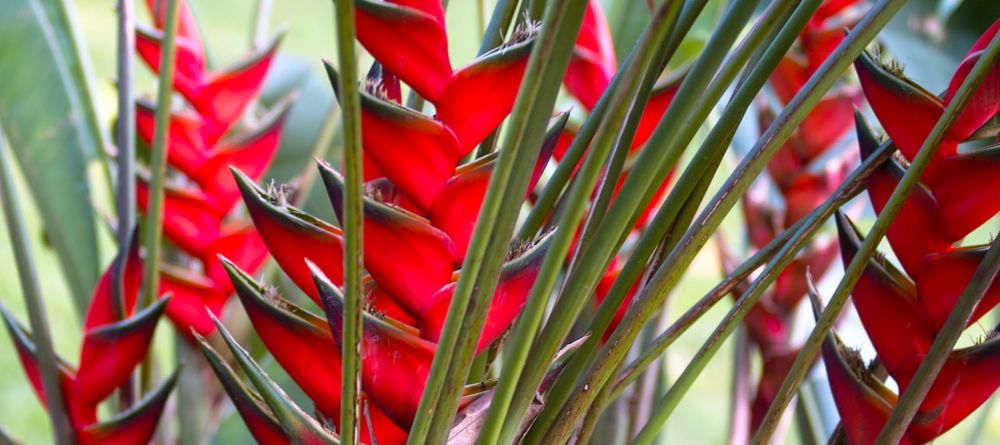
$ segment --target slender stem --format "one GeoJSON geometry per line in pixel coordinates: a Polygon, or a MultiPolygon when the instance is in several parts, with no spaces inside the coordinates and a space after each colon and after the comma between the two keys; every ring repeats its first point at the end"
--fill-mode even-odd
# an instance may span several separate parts
{"type": "MultiPolygon", "coordinates": [[[[158,297],[159,281],[159,272],[162,248],[164,200],[165,194],[164,185],[169,134],[169,122],[175,61],[178,14],[178,0],[166,0],[166,15],[164,23],[164,36],[162,42],[158,86],[157,107],[154,118],[155,126],[150,158],[151,179],[149,185],[149,195],[144,226],[144,245],[146,254],[144,264],[142,297],[137,302],[137,311],[151,304],[158,297]]],[[[143,393],[152,387],[152,355],[149,356],[141,371],[140,380],[140,389],[143,393]]]]}
{"type": "MultiPolygon", "coordinates": [[[[601,416],[604,411],[603,409],[593,409],[588,412],[583,421],[578,435],[576,444],[585,444],[589,443],[599,423],[601,416]]],[[[612,399],[611,389],[610,384],[601,389],[599,394],[595,397],[594,404],[595,407],[604,407],[611,403],[612,399]]],[[[632,433],[626,427],[626,434],[632,433]]],[[[637,396],[641,397],[644,395],[637,392],[637,396]]]]}
{"type": "Polygon", "coordinates": [[[267,37],[266,35],[269,21],[273,7],[273,0],[257,0],[255,4],[254,12],[253,16],[254,20],[251,35],[251,39],[250,44],[252,48],[259,48],[263,43],[267,37]]]}
{"type": "Polygon", "coordinates": [[[529,59],[504,140],[505,149],[498,156],[478,218],[491,224],[476,224],[456,286],[438,345],[439,350],[453,351],[453,355],[439,354],[435,356],[418,410],[408,437],[408,444],[434,443],[434,436],[444,436],[450,426],[458,391],[462,388],[478,335],[466,334],[480,331],[492,292],[482,290],[495,288],[503,257],[500,253],[506,248],[529,176],[541,145],[547,119],[550,114],[569,59],[570,49],[583,18],[585,2],[578,0],[556,0],[547,14],[529,59]]]}
{"type": "Polygon", "coordinates": [[[622,71],[621,80],[611,97],[607,118],[595,136],[593,146],[588,153],[568,193],[568,206],[560,216],[559,225],[528,298],[528,302],[513,329],[505,365],[478,443],[483,444],[508,443],[513,440],[513,434],[520,423],[520,412],[511,417],[507,411],[520,377],[521,372],[527,362],[531,345],[541,321],[548,298],[563,265],[564,258],[571,245],[587,202],[587,196],[591,193],[609,153],[618,138],[618,130],[636,99],[644,79],[655,78],[656,74],[651,70],[656,64],[658,52],[656,48],[667,34],[679,11],[680,1],[674,0],[664,4],[656,14],[636,55],[622,71]]]}
{"type": "Polygon", "coordinates": [[[750,342],[745,328],[739,328],[736,334],[736,341],[734,347],[734,358],[731,393],[732,397],[730,401],[729,445],[743,445],[749,439],[751,391],[750,382],[750,342]]]}
{"type": "MultiPolygon", "coordinates": [[[[587,117],[551,177],[520,228],[518,238],[522,240],[530,239],[538,233],[569,181],[603,119],[610,97],[609,92],[616,90],[620,77],[617,72],[593,109],[587,117]]],[[[682,9],[676,26],[664,50],[664,54],[673,54],[692,27],[708,0],[688,0],[682,9]]],[[[634,52],[629,52],[621,66],[629,65],[634,52]]]]}
{"type": "Polygon", "coordinates": [[[185,445],[197,445],[201,443],[205,430],[207,411],[205,403],[209,399],[206,395],[201,376],[200,355],[199,351],[192,346],[187,338],[178,334],[174,339],[176,363],[185,365],[179,370],[176,396],[178,407],[183,407],[176,410],[178,427],[178,444],[185,445]]]}
{"type": "MultiPolygon", "coordinates": [[[[136,221],[135,172],[135,97],[133,75],[135,48],[135,37],[134,0],[118,0],[117,6],[118,16],[118,46],[117,60],[118,116],[115,130],[117,151],[117,181],[115,193],[118,222],[116,230],[116,239],[120,250],[124,251],[130,241],[136,221]]],[[[124,295],[124,273],[125,261],[119,261],[112,272],[112,304],[117,318],[122,320],[127,312],[124,295]]],[[[119,403],[122,410],[130,406],[134,400],[133,388],[134,382],[130,377],[119,389],[119,403]]]]}
{"type": "MultiPolygon", "coordinates": [[[[897,403],[875,443],[883,445],[898,443],[912,420],[966,326],[973,312],[994,281],[1000,267],[1000,238],[996,238],[953,308],[919,367],[901,395],[897,403]]],[[[1000,37],[995,35],[956,94],[957,99],[950,103],[935,129],[941,129],[941,134],[950,127],[952,122],[947,122],[946,117],[949,110],[956,116],[963,110],[973,94],[993,67],[1000,53],[1000,37]]],[[[928,151],[927,143],[934,139],[930,137],[921,150],[928,151]]]]}
{"type": "Polygon", "coordinates": [[[13,172],[9,163],[10,158],[4,134],[0,130],[0,197],[3,203],[3,211],[6,217],[7,229],[11,245],[13,249],[25,304],[27,308],[39,369],[42,379],[43,392],[47,401],[47,408],[52,425],[55,443],[62,445],[75,443],[74,432],[68,416],[59,370],[59,363],[55,353],[48,324],[44,302],[25,225],[20,212],[20,206],[14,184],[13,172]]]}
{"type": "MultiPolygon", "coordinates": [[[[774,431],[778,418],[787,406],[799,383],[803,379],[816,356],[825,335],[829,331],[868,262],[911,191],[918,183],[921,175],[937,151],[941,142],[970,99],[972,94],[982,81],[1000,51],[1000,38],[995,37],[962,85],[933,128],[872,227],[854,258],[845,270],[845,274],[824,311],[791,368],[753,440],[755,444],[767,443],[774,431]]],[[[903,5],[899,0],[884,0],[882,4],[889,3],[893,12],[903,5]]],[[[870,13],[862,22],[868,21],[874,15],[870,13]]]]}
{"type": "MultiPolygon", "coordinates": [[[[480,33],[482,40],[478,55],[482,55],[492,50],[502,44],[504,36],[512,23],[517,10],[517,0],[500,0],[495,7],[487,26],[483,21],[485,17],[485,0],[481,0],[477,2],[479,10],[478,16],[480,25],[480,33]]],[[[482,141],[477,149],[475,157],[480,157],[495,151],[500,132],[499,126],[482,141]]]]}
{"type": "MultiPolygon", "coordinates": [[[[505,189],[500,208],[506,210],[499,219],[487,219],[480,212],[479,221],[491,221],[493,226],[478,224],[476,229],[492,230],[487,251],[492,253],[483,263],[476,280],[476,288],[483,290],[475,294],[475,301],[469,305],[461,326],[461,332],[481,332],[492,296],[491,290],[496,288],[503,257],[500,253],[506,250],[512,235],[519,208],[522,204],[532,166],[535,162],[544,137],[544,131],[572,53],[572,49],[584,18],[587,2],[582,0],[560,0],[547,3],[540,30],[528,63],[503,145],[505,149],[500,156],[509,151],[515,156],[515,171],[505,189]]],[[[440,399],[428,439],[430,443],[443,443],[454,417],[459,396],[477,340],[478,335],[466,335],[459,338],[446,380],[447,385],[440,399]]],[[[495,180],[498,172],[495,168],[493,175],[495,180]]],[[[492,180],[487,196],[493,187],[492,180]]]]}
{"type": "Polygon", "coordinates": [[[344,287],[343,330],[341,399],[341,442],[349,444],[358,444],[360,398],[362,315],[364,301],[362,275],[364,267],[363,256],[363,198],[362,194],[363,172],[361,137],[360,100],[357,88],[357,62],[355,52],[355,17],[353,0],[335,0],[338,62],[342,76],[338,77],[344,139],[343,154],[343,166],[345,182],[343,231],[344,229],[344,287]]]}
{"type": "MultiPolygon", "coordinates": [[[[678,243],[693,218],[715,172],[722,160],[729,141],[740,119],[765,80],[767,74],[759,74],[760,81],[753,85],[743,85],[728,106],[723,118],[705,140],[692,162],[644,232],[591,323],[590,328],[593,332],[605,332],[618,308],[623,302],[634,282],[646,268],[650,258],[669,231],[668,253],[678,243]]],[[[722,95],[721,89],[736,77],[740,69],[763,42],[772,38],[791,11],[791,3],[774,3],[760,19],[755,28],[728,59],[717,75],[709,92],[699,99],[712,103],[722,95]]],[[[572,410],[588,409],[588,404],[579,404],[560,408],[571,395],[574,388],[582,388],[583,382],[576,379],[592,360],[593,353],[600,345],[591,338],[581,348],[581,353],[574,356],[567,368],[570,372],[564,373],[549,394],[549,404],[539,418],[552,419],[556,409],[561,409],[564,414],[572,410]]],[[[681,141],[688,141],[693,137],[692,126],[699,126],[702,120],[691,121],[684,131],[688,133],[681,141]]],[[[571,287],[577,269],[573,270],[563,293],[571,287]]],[[[655,188],[638,183],[632,185],[647,189],[645,193],[651,193],[655,188]]],[[[708,108],[703,107],[697,111],[699,118],[708,114],[708,108]]],[[[577,283],[587,281],[587,275],[579,272],[577,283]]],[[[698,71],[697,65],[689,76],[695,76],[698,71]]],[[[689,91],[689,100],[694,101],[694,94],[689,91]]],[[[755,68],[769,74],[770,69],[755,68]]],[[[620,197],[612,207],[619,205],[620,197]]],[[[595,250],[601,247],[595,244],[595,250]]]]}

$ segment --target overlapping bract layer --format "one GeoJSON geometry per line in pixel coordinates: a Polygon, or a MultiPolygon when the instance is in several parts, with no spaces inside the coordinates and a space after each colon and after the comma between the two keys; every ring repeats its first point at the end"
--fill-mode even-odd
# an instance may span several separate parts
{"type": "MultiPolygon", "coordinates": [[[[511,111],[534,39],[532,32],[519,31],[510,42],[452,71],[440,1],[378,1],[356,0],[357,39],[377,59],[361,90],[362,148],[365,156],[363,217],[364,228],[365,306],[362,366],[362,397],[370,403],[361,438],[363,443],[395,444],[404,442],[419,402],[460,270],[497,157],[494,153],[462,164],[476,146],[498,127],[511,111]],[[401,81],[435,106],[434,116],[401,105],[401,81]]],[[[289,204],[282,187],[259,188],[256,177],[235,166],[233,176],[262,242],[279,266],[304,293],[325,310],[325,320],[289,302],[252,281],[241,263],[223,261],[254,328],[274,357],[317,406],[319,411],[339,426],[342,299],[338,286],[343,285],[343,232],[338,228],[289,204]]],[[[545,237],[511,249],[492,297],[476,352],[481,352],[497,342],[522,310],[551,237],[545,237]]],[[[241,413],[258,440],[278,434],[266,411],[231,379],[230,388],[242,402],[241,413]]],[[[338,171],[322,162],[317,166],[337,219],[343,218],[344,180],[338,171]]],[[[565,121],[565,115],[549,130],[529,184],[529,194],[551,156],[565,121]]],[[[328,63],[326,69],[336,93],[338,73],[328,63]]],[[[467,403],[484,388],[467,390],[467,403]]],[[[219,376],[232,375],[224,367],[216,366],[219,376]]]]}
{"type": "MultiPolygon", "coordinates": [[[[862,323],[883,365],[904,392],[985,254],[985,246],[954,247],[957,242],[1000,211],[1000,199],[996,193],[996,146],[959,153],[958,145],[974,135],[981,125],[997,115],[996,96],[1000,83],[999,69],[993,67],[938,149],[936,156],[888,229],[887,238],[905,273],[881,258],[870,259],[851,295],[862,323]]],[[[916,84],[901,77],[901,71],[866,54],[855,63],[864,91],[890,140],[905,157],[914,157],[968,72],[967,62],[973,64],[1000,27],[999,20],[977,41],[954,76],[943,100],[929,94],[916,84]]],[[[1000,377],[994,372],[1000,361],[1000,343],[991,332],[979,345],[951,351],[905,434],[902,443],[925,443],[933,440],[965,419],[1000,387],[1000,377]]],[[[867,371],[831,336],[824,347],[824,356],[832,390],[851,443],[871,443],[882,429],[896,403],[896,395],[869,376],[867,371]]],[[[880,213],[908,167],[899,159],[890,159],[871,175],[866,184],[873,207],[880,213]]],[[[846,265],[853,259],[861,243],[860,234],[843,214],[837,217],[842,255],[846,265]]],[[[856,123],[861,156],[870,156],[880,144],[860,114],[856,123]]],[[[992,286],[976,308],[968,323],[974,323],[1000,302],[1000,287],[992,286]]]]}
{"type": "MultiPolygon", "coordinates": [[[[256,180],[262,177],[275,154],[290,107],[290,100],[282,101],[252,125],[241,125],[240,120],[259,93],[281,39],[279,34],[230,67],[216,72],[208,72],[203,43],[192,13],[185,2],[180,1],[173,89],[183,97],[187,105],[171,112],[168,131],[167,161],[178,180],[165,186],[163,231],[168,240],[187,255],[188,260],[180,264],[165,266],[161,278],[161,292],[172,292],[174,296],[166,308],[167,314],[184,335],[190,334],[189,327],[205,336],[215,328],[207,313],[219,314],[234,289],[215,256],[224,255],[253,272],[262,265],[268,254],[262,242],[250,223],[229,216],[241,194],[228,169],[232,165],[256,180]]],[[[163,2],[147,0],[156,29],[138,28],[136,50],[151,69],[159,71],[161,55],[163,13],[163,2]]],[[[137,133],[143,146],[149,147],[154,136],[156,104],[140,100],[136,110],[137,133]]],[[[139,208],[144,211],[148,207],[149,189],[146,178],[140,177],[137,193],[139,208]]]]}
{"type": "MultiPolygon", "coordinates": [[[[145,359],[155,328],[169,301],[167,297],[136,313],[135,306],[142,266],[137,243],[131,242],[119,255],[100,278],[94,290],[84,323],[84,332],[78,366],[74,368],[58,357],[60,379],[66,410],[78,442],[82,444],[116,443],[129,444],[147,443],[155,430],[169,394],[176,380],[176,373],[164,381],[144,398],[121,414],[103,422],[98,419],[98,405],[113,393],[115,389],[130,382],[130,376],[139,363],[145,359]],[[116,303],[113,296],[114,271],[118,268],[122,271],[122,301],[116,303]]],[[[31,335],[6,309],[0,306],[0,314],[17,351],[23,369],[43,405],[48,405],[43,389],[36,348],[31,335]]]]}

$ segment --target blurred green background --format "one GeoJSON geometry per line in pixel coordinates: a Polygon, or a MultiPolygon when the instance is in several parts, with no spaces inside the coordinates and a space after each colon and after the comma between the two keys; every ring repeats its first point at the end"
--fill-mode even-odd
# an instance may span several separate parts
{"type": "MultiPolygon", "coordinates": [[[[332,101],[330,91],[320,73],[321,58],[335,59],[332,9],[329,1],[309,0],[275,0],[269,29],[287,26],[287,34],[280,50],[283,58],[275,67],[271,85],[291,83],[304,91],[308,101],[295,111],[298,115],[285,137],[274,176],[286,180],[299,171],[305,143],[292,144],[292,140],[312,141],[332,101]]],[[[663,436],[666,441],[680,443],[721,444],[727,436],[732,356],[732,340],[706,370],[667,424],[663,436]]],[[[80,339],[80,326],[52,251],[46,247],[39,217],[25,191],[25,181],[19,180],[23,213],[30,231],[58,352],[72,362],[76,361],[80,339]]],[[[115,113],[115,14],[112,0],[77,0],[71,2],[78,13],[76,22],[86,41],[86,49],[95,71],[98,103],[102,124],[110,125],[115,113]]],[[[0,329],[0,425],[25,443],[48,443],[51,439],[45,414],[24,377],[6,332],[0,329]]],[[[221,68],[248,51],[253,27],[254,0],[189,0],[200,23],[214,65],[221,68]]],[[[457,67],[472,59],[479,45],[480,13],[475,0],[452,0],[447,14],[452,60],[457,67]]],[[[715,246],[709,244],[695,262],[671,303],[671,315],[676,316],[713,286],[719,278],[715,246]]],[[[676,376],[729,307],[726,303],[712,310],[668,351],[669,374],[676,376]]],[[[635,39],[645,17],[645,0],[619,1],[605,1],[610,21],[618,37],[619,56],[624,55],[629,37],[635,39]]],[[[937,53],[923,54],[925,43],[909,35],[905,16],[895,20],[895,30],[885,38],[890,42],[917,47],[908,59],[900,57],[922,82],[943,82],[939,73],[951,73],[940,65],[926,66],[919,60],[941,56],[937,53]]],[[[11,250],[5,231],[0,242],[0,300],[22,319],[26,318],[11,250]]],[[[723,3],[713,0],[713,8],[682,48],[686,59],[697,53],[723,3]]],[[[223,424],[214,443],[244,443],[249,440],[238,418],[231,416],[223,424]]],[[[968,434],[983,414],[978,413],[937,442],[953,444],[967,443],[968,434]]],[[[1000,409],[987,418],[981,443],[1000,443],[1000,409]]],[[[149,96],[155,95],[155,78],[137,61],[137,92],[149,96]]],[[[163,357],[171,357],[172,327],[160,328],[156,348],[163,357]]],[[[740,240],[740,219],[736,211],[724,226],[729,240],[740,240]]],[[[96,206],[110,210],[111,204],[99,181],[93,181],[96,206]]],[[[848,320],[844,329],[849,342],[860,344],[864,339],[854,320],[848,320]]],[[[101,239],[102,270],[111,257],[112,241],[106,232],[101,239]]],[[[137,0],[137,16],[141,22],[149,22],[142,0],[137,0]]],[[[751,144],[744,131],[734,144],[751,144]]],[[[788,436],[788,443],[800,443],[794,430],[788,436]]],[[[558,106],[564,110],[574,104],[563,98],[558,106]]],[[[268,367],[280,379],[278,367],[268,367]]],[[[735,166],[735,159],[728,159],[727,168],[735,166]]],[[[967,337],[976,336],[975,326],[967,337]]]]}

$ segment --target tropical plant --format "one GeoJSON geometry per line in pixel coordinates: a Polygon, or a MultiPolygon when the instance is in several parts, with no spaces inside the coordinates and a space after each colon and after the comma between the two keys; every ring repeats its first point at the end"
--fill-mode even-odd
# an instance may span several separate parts
{"type": "MultiPolygon", "coordinates": [[[[133,0],[118,0],[115,142],[104,131],[72,3],[0,0],[0,66],[10,67],[12,81],[0,86],[0,191],[29,327],[5,299],[0,312],[29,385],[47,410],[55,443],[359,443],[368,444],[653,443],[685,414],[697,381],[732,378],[730,416],[720,416],[720,399],[704,398],[731,443],[878,444],[984,440],[1000,352],[993,328],[970,346],[956,344],[996,314],[1000,242],[978,243],[1000,209],[995,176],[1000,111],[1000,11],[994,6],[920,0],[681,0],[602,2],[595,0],[500,0],[451,5],[439,0],[334,0],[335,51],[313,70],[277,50],[285,36],[315,35],[293,26],[265,39],[273,2],[257,1],[250,49],[234,63],[218,69],[210,18],[186,0],[146,0],[149,26],[136,22],[133,0]],[[77,364],[59,358],[66,329],[48,320],[58,310],[43,278],[62,271],[83,328],[77,364]],[[33,217],[18,201],[30,194],[58,260],[59,272],[34,259],[33,217]],[[472,38],[453,22],[474,8],[479,15],[476,56],[461,61],[454,49],[472,38]],[[134,58],[141,58],[157,81],[156,98],[138,97],[134,58]],[[173,323],[175,355],[166,354],[157,321],[165,314],[173,323]],[[118,253],[99,276],[100,247],[113,236],[118,253]],[[930,55],[955,62],[933,67],[894,61],[930,55]],[[905,75],[944,80],[940,96],[905,75]],[[685,333],[706,336],[692,357],[684,352],[685,333]],[[62,121],[38,110],[66,106],[72,118],[62,121]],[[733,363],[719,351],[737,331],[733,363]],[[708,290],[686,284],[692,276],[718,283],[708,290]],[[850,297],[859,320],[840,314],[850,297]],[[837,337],[859,324],[865,335],[837,337]],[[742,216],[726,218],[741,201],[742,216]]],[[[684,442],[719,440],[706,424],[680,426],[684,442]]],[[[2,429],[0,443],[18,443],[2,429]]]]}

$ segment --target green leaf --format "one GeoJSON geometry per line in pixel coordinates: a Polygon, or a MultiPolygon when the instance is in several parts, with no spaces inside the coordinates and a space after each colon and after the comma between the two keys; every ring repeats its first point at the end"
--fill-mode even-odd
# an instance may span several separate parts
{"type": "Polygon", "coordinates": [[[80,315],[86,309],[89,295],[97,280],[99,263],[96,230],[87,175],[87,164],[97,158],[104,148],[84,74],[85,68],[76,52],[71,27],[63,26],[65,12],[60,5],[43,5],[39,0],[0,0],[0,66],[7,66],[0,87],[0,121],[14,154],[29,185],[44,224],[47,236],[57,253],[80,315]]]}

